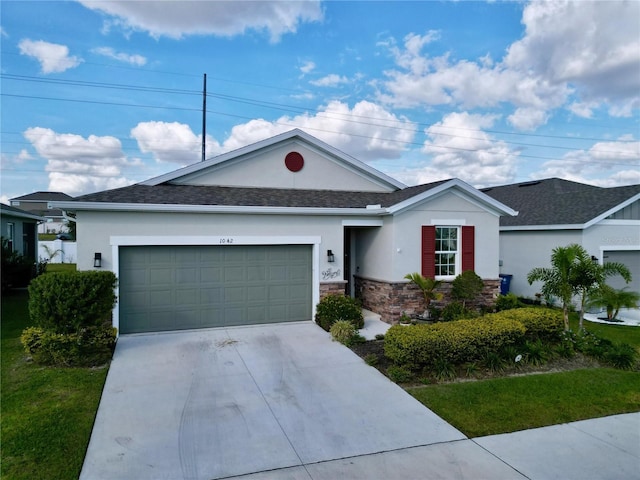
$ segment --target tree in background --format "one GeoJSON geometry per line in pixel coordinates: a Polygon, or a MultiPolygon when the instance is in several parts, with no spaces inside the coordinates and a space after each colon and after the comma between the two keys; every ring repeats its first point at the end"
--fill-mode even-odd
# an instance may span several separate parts
{"type": "Polygon", "coordinates": [[[624,289],[617,290],[607,285],[601,285],[598,289],[592,292],[589,297],[587,305],[592,306],[602,307],[606,308],[607,318],[610,321],[615,320],[621,308],[636,308],[640,299],[640,293],[624,289]]]}

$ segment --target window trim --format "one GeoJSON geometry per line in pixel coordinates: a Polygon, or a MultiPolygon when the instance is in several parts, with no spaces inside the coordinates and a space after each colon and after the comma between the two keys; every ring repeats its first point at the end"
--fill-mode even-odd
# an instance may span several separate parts
{"type": "Polygon", "coordinates": [[[465,225],[464,221],[457,225],[445,224],[434,222],[430,225],[422,225],[422,229],[421,234],[422,240],[421,261],[422,259],[421,272],[423,276],[440,280],[451,280],[464,271],[475,269],[475,226],[471,225],[465,225]],[[458,228],[458,239],[456,263],[456,275],[438,276],[435,275],[436,245],[436,229],[437,227],[447,228],[458,228]]]}

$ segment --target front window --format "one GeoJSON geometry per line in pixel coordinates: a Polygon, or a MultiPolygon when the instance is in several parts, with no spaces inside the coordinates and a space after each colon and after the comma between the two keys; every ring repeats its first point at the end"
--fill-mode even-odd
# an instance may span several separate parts
{"type": "Polygon", "coordinates": [[[15,227],[14,223],[8,223],[7,226],[7,232],[8,246],[10,251],[14,251],[15,233],[15,227]]]}
{"type": "Polygon", "coordinates": [[[459,236],[459,227],[436,227],[435,272],[436,277],[452,277],[457,274],[459,259],[459,249],[460,245],[459,236]]]}

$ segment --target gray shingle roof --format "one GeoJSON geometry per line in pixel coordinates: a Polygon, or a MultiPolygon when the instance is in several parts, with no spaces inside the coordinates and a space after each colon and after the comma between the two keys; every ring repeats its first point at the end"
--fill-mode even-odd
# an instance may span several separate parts
{"type": "Polygon", "coordinates": [[[36,192],[11,199],[11,200],[32,201],[63,201],[70,200],[74,198],[62,192],[52,192],[40,191],[36,192]]]}
{"type": "Polygon", "coordinates": [[[150,186],[138,184],[117,189],[94,193],[74,198],[74,200],[82,202],[126,203],[133,204],[186,205],[252,206],[265,207],[358,208],[379,204],[383,207],[391,206],[438,186],[447,181],[440,181],[435,183],[420,185],[386,193],[353,191],[310,190],[263,188],[249,188],[218,186],[201,186],[165,184],[150,186]]]}
{"type": "Polygon", "coordinates": [[[2,215],[13,216],[23,218],[25,218],[42,221],[45,219],[40,217],[40,216],[33,212],[26,211],[15,207],[0,203],[0,211],[2,215]]]}
{"type": "Polygon", "coordinates": [[[556,178],[542,180],[481,189],[484,193],[519,212],[518,216],[514,217],[504,216],[500,218],[500,226],[566,225],[584,224],[640,193],[640,185],[636,185],[608,188],[597,187],[556,178]]]}

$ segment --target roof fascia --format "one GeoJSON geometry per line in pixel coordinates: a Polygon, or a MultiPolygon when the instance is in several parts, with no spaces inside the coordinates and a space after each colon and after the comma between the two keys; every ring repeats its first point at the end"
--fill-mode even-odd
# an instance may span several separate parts
{"type": "Polygon", "coordinates": [[[73,211],[100,211],[123,212],[195,213],[248,214],[304,215],[344,215],[379,216],[388,214],[387,208],[328,208],[306,207],[268,207],[246,206],[198,205],[170,204],[142,204],[95,202],[55,202],[55,206],[64,210],[73,211]]]}
{"type": "Polygon", "coordinates": [[[448,191],[458,195],[492,214],[499,216],[516,216],[518,212],[487,195],[459,179],[455,178],[436,187],[403,201],[389,207],[389,213],[396,214],[411,208],[419,203],[434,199],[448,191]]]}
{"type": "Polygon", "coordinates": [[[405,188],[406,185],[381,172],[310,135],[299,129],[295,129],[217,156],[210,159],[187,166],[157,177],[141,182],[141,185],[153,186],[180,178],[223,163],[276,145],[285,141],[299,138],[310,145],[335,157],[382,183],[400,189],[405,188]]]}
{"type": "Polygon", "coordinates": [[[640,192],[617,205],[585,223],[585,229],[605,219],[609,216],[618,211],[624,208],[634,202],[640,199],[640,192]]]}
{"type": "Polygon", "coordinates": [[[18,212],[11,210],[6,210],[2,209],[2,216],[12,216],[17,218],[28,219],[34,220],[42,222],[46,221],[46,218],[33,214],[27,212],[21,213],[23,212],[18,212]]]}
{"type": "Polygon", "coordinates": [[[552,230],[583,230],[586,226],[583,224],[559,224],[553,225],[533,225],[511,226],[502,226],[498,229],[501,231],[529,231],[552,230]]]}

